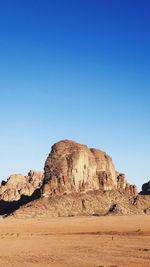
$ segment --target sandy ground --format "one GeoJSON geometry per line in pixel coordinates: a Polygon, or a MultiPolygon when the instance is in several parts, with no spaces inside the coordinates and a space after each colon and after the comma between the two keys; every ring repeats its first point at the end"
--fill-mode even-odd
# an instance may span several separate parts
{"type": "Polygon", "coordinates": [[[45,267],[49,266],[56,267],[111,267],[117,267],[126,266],[130,267],[134,266],[136,267],[141,266],[146,267],[150,266],[150,216],[146,215],[140,216],[119,216],[97,217],[80,217],[36,219],[21,219],[9,218],[0,220],[0,266],[31,267],[45,267]]]}

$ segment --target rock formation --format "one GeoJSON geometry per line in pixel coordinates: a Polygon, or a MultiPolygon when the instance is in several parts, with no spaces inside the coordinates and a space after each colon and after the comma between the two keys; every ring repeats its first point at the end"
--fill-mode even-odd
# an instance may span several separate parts
{"type": "Polygon", "coordinates": [[[120,174],[116,171],[113,163],[111,158],[104,152],[100,150],[96,149],[89,149],[86,145],[82,145],[73,141],[65,140],[57,143],[53,145],[51,152],[48,157],[46,161],[44,171],[45,169],[43,188],[43,196],[56,195],[60,195],[69,194],[75,192],[85,192],[99,190],[104,191],[117,190],[126,192],[131,195],[137,195],[136,187],[128,185],[124,174],[120,174]]]}
{"type": "Polygon", "coordinates": [[[143,184],[142,187],[142,191],[139,193],[142,195],[150,195],[150,181],[148,181],[148,182],[143,184]]]}
{"type": "Polygon", "coordinates": [[[29,176],[24,176],[21,174],[16,174],[12,175],[8,178],[7,182],[2,181],[0,188],[0,200],[2,200],[8,202],[16,201],[20,200],[21,196],[31,196],[34,192],[36,190],[41,187],[44,177],[44,176],[43,172],[40,172],[30,171],[28,175],[29,176]]]}
{"type": "Polygon", "coordinates": [[[19,217],[48,216],[62,216],[91,215],[96,216],[118,214],[150,214],[150,181],[142,186],[142,190],[139,195],[135,185],[131,185],[127,183],[125,175],[116,171],[111,158],[104,152],[97,149],[91,149],[84,145],[79,144],[73,141],[65,140],[54,144],[50,153],[45,163],[44,172],[38,172],[30,171],[27,177],[20,174],[10,176],[7,182],[2,181],[0,188],[0,215],[8,215],[13,213],[13,216],[19,217]]]}
{"type": "Polygon", "coordinates": [[[117,215],[136,214],[140,214],[141,210],[137,208],[137,207],[133,205],[135,196],[130,196],[124,193],[117,191],[100,191],[89,191],[86,193],[74,193],[60,196],[56,195],[53,197],[44,197],[34,201],[26,205],[21,207],[19,210],[14,213],[14,216],[19,218],[28,217],[53,217],[63,216],[67,217],[74,216],[94,216],[113,215],[113,214],[117,215]]]}

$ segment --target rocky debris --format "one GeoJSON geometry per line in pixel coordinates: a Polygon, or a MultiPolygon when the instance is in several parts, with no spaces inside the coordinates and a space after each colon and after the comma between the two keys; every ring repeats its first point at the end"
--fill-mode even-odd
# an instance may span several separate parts
{"type": "Polygon", "coordinates": [[[134,198],[134,202],[130,203],[134,205],[133,206],[137,208],[138,211],[142,214],[144,213],[148,215],[149,213],[150,215],[150,196],[148,195],[143,195],[139,194],[134,198]]]}
{"type": "Polygon", "coordinates": [[[34,192],[36,190],[39,188],[41,188],[43,182],[44,176],[43,172],[39,172],[31,171],[28,174],[28,176],[24,176],[21,174],[16,174],[12,175],[8,178],[7,182],[2,181],[0,188],[0,201],[11,202],[20,200],[21,196],[31,196],[34,192]]]}
{"type": "Polygon", "coordinates": [[[49,198],[42,197],[34,201],[27,204],[27,205],[23,206],[15,212],[14,212],[13,216],[20,218],[44,217],[48,218],[49,217],[62,217],[83,216],[99,216],[124,215],[141,214],[145,214],[145,209],[149,207],[149,199],[144,199],[144,205],[141,201],[140,196],[138,200],[138,205],[134,204],[137,197],[128,195],[124,193],[117,191],[101,191],[97,190],[95,191],[89,191],[86,193],[74,193],[66,195],[56,195],[53,197],[47,197],[49,198]]]}
{"type": "Polygon", "coordinates": [[[142,187],[142,191],[139,193],[142,195],[150,195],[150,181],[148,181],[148,182],[143,184],[142,187]]]}
{"type": "Polygon", "coordinates": [[[130,186],[128,185],[124,174],[120,174],[116,171],[113,163],[111,158],[104,152],[100,150],[96,149],[89,149],[86,145],[82,145],[73,141],[65,140],[57,143],[53,145],[51,152],[48,157],[46,161],[44,170],[45,172],[42,193],[43,191],[43,196],[58,195],[68,194],[76,192],[85,192],[96,190],[101,190],[105,191],[116,190],[127,192],[129,194],[134,195],[138,194],[135,186],[130,186]]]}

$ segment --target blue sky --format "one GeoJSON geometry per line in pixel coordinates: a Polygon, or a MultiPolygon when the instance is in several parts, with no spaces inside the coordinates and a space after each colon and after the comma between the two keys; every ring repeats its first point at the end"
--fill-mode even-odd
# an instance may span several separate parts
{"type": "Polygon", "coordinates": [[[74,1],[66,0],[6,0],[0,2],[0,112],[1,116],[0,125],[0,179],[5,179],[12,173],[21,172],[25,174],[31,169],[42,170],[51,145],[61,139],[72,139],[90,146],[102,149],[112,156],[116,169],[127,174],[129,182],[134,183],[139,186],[150,178],[150,61],[150,19],[149,15],[150,9],[150,4],[149,0],[114,1],[110,0],[78,0],[74,1]]]}

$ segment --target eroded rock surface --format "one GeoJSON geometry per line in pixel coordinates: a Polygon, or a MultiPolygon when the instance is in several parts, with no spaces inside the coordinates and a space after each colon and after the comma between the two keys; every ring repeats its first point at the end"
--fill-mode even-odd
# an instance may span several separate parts
{"type": "Polygon", "coordinates": [[[41,187],[43,182],[44,176],[43,172],[39,172],[31,171],[28,174],[28,176],[24,176],[21,174],[16,174],[12,175],[8,178],[7,182],[2,181],[0,188],[0,201],[2,200],[6,202],[9,202],[16,201],[20,200],[21,196],[31,196],[34,192],[36,190],[41,187]]]}
{"type": "MultiPolygon", "coordinates": [[[[7,182],[2,181],[0,188],[0,215],[8,215],[13,213],[14,215],[19,217],[50,216],[65,216],[94,215],[92,216],[119,214],[150,214],[150,196],[145,196],[138,195],[136,185],[129,185],[124,174],[117,172],[111,158],[104,152],[97,149],[91,149],[84,145],[79,144],[73,141],[65,140],[54,144],[45,164],[44,172],[38,172],[30,171],[27,177],[20,174],[10,176],[7,182]]],[[[144,192],[148,195],[150,191],[150,182],[143,185],[142,190],[144,192]]]]}
{"type": "Polygon", "coordinates": [[[40,198],[22,207],[14,213],[14,216],[19,218],[44,217],[48,218],[49,217],[59,217],[63,216],[67,217],[74,216],[91,216],[122,215],[145,214],[149,215],[150,207],[150,196],[130,196],[125,193],[117,191],[102,191],[96,190],[98,191],[89,191],[86,193],[74,193],[66,195],[62,195],[60,196],[56,195],[53,197],[46,197],[40,198]]]}
{"type": "Polygon", "coordinates": [[[76,192],[83,192],[85,193],[89,191],[100,190],[106,191],[115,190],[127,192],[127,193],[132,195],[136,195],[137,193],[136,187],[128,185],[124,174],[120,174],[116,171],[113,163],[111,158],[104,152],[100,150],[96,149],[89,149],[86,145],[82,145],[73,141],[65,140],[57,143],[53,145],[51,152],[48,157],[46,161],[44,171],[45,169],[43,188],[43,196],[56,195],[61,195],[68,194],[76,192]]]}

